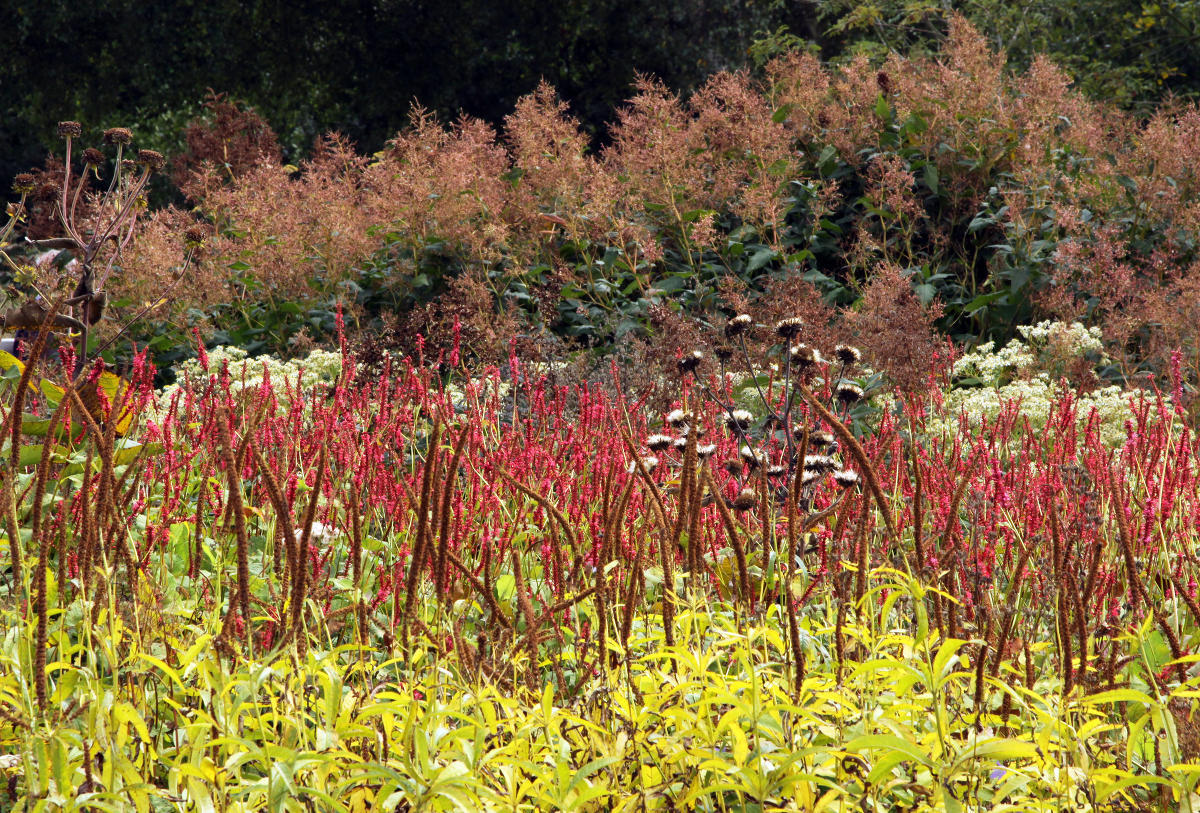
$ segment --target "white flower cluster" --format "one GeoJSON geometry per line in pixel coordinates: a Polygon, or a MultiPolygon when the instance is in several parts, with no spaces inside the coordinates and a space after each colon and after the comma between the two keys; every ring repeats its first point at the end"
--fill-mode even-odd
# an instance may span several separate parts
{"type": "MultiPolygon", "coordinates": [[[[955,388],[948,394],[945,403],[947,416],[960,416],[972,426],[978,426],[983,420],[996,418],[1006,406],[1016,403],[1021,417],[1027,419],[1034,432],[1044,428],[1054,408],[1071,389],[1061,374],[1069,362],[1091,356],[1090,361],[1104,363],[1102,336],[1098,328],[1088,328],[1078,323],[1048,322],[1018,328],[1019,337],[998,350],[992,341],[982,344],[955,362],[953,369],[955,378],[976,378],[976,386],[955,388]]],[[[1099,422],[1101,438],[1108,446],[1119,447],[1126,439],[1124,426],[1141,394],[1112,385],[1083,394],[1075,392],[1077,424],[1082,430],[1094,411],[1099,422]]],[[[953,425],[932,428],[953,432],[953,425]]]]}
{"type": "Polygon", "coordinates": [[[181,363],[177,369],[177,382],[159,391],[158,404],[161,409],[167,408],[176,392],[184,387],[203,387],[211,376],[221,376],[226,363],[229,370],[231,394],[236,398],[243,393],[256,391],[267,375],[280,401],[284,400],[286,386],[295,388],[298,380],[300,392],[309,392],[315,387],[332,385],[341,376],[342,358],[340,353],[322,350],[314,350],[304,358],[284,361],[268,355],[249,357],[245,350],[234,346],[220,346],[207,351],[209,372],[204,371],[199,359],[190,359],[181,363]]]}

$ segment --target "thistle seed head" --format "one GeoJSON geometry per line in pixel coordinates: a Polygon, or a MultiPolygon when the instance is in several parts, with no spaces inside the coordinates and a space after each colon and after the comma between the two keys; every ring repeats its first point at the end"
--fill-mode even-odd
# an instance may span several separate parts
{"type": "Polygon", "coordinates": [[[857,364],[861,359],[861,352],[858,348],[848,345],[844,345],[840,344],[835,347],[835,355],[839,362],[847,366],[857,364]]]}
{"type": "Polygon", "coordinates": [[[844,488],[851,488],[859,482],[859,475],[855,471],[847,469],[842,469],[835,472],[833,476],[838,485],[844,488]]]}
{"type": "Polygon", "coordinates": [[[736,511],[743,512],[752,508],[757,504],[757,496],[754,489],[748,487],[741,490],[737,497],[732,501],[731,505],[736,511]]]}
{"type": "Polygon", "coordinates": [[[798,317],[790,317],[781,320],[776,323],[775,328],[777,335],[784,339],[789,341],[797,337],[801,332],[803,328],[803,321],[798,317]]]}
{"type": "Polygon", "coordinates": [[[652,434],[646,440],[646,446],[653,451],[660,451],[669,447],[673,441],[673,438],[664,434],[652,434]]]}
{"type": "Polygon", "coordinates": [[[738,476],[742,474],[744,470],[744,465],[739,459],[730,459],[725,461],[721,464],[723,469],[732,476],[738,476]]]}
{"type": "Polygon", "coordinates": [[[706,459],[712,456],[717,449],[717,444],[708,444],[697,446],[696,451],[698,457],[702,459],[706,459]]]}
{"type": "Polygon", "coordinates": [[[720,345],[713,349],[714,354],[720,362],[725,363],[731,360],[734,352],[732,347],[725,345],[720,345]]]}
{"type": "Polygon", "coordinates": [[[806,455],[804,459],[804,469],[808,471],[824,474],[831,472],[838,468],[837,461],[831,457],[823,455],[806,455]]]}
{"type": "Polygon", "coordinates": [[[835,391],[835,397],[842,403],[846,405],[854,404],[863,398],[864,392],[862,388],[852,383],[844,382],[839,384],[835,391]]]}
{"type": "Polygon", "coordinates": [[[805,370],[814,366],[822,362],[822,358],[817,350],[805,344],[801,343],[790,347],[789,352],[791,363],[800,370],[805,370]]]}
{"type": "Polygon", "coordinates": [[[686,354],[679,360],[678,365],[680,372],[685,373],[693,372],[698,369],[704,358],[704,354],[700,350],[696,350],[686,354]]]}
{"type": "Polygon", "coordinates": [[[725,420],[726,426],[732,431],[746,431],[753,420],[753,415],[749,411],[741,409],[736,409],[726,415],[725,420]]]}
{"type": "Polygon", "coordinates": [[[747,314],[739,314],[728,321],[725,327],[725,335],[729,338],[734,338],[743,334],[750,330],[753,326],[754,322],[752,317],[747,314]]]}
{"type": "Polygon", "coordinates": [[[688,416],[680,409],[675,409],[666,416],[666,421],[669,425],[678,429],[688,425],[688,416]]]}

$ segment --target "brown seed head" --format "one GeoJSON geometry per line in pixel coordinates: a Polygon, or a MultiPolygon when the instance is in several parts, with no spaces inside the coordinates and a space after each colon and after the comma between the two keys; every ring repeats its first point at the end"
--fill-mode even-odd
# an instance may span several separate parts
{"type": "Polygon", "coordinates": [[[104,154],[98,149],[90,147],[84,150],[82,158],[85,164],[95,167],[103,164],[105,160],[104,154]]]}
{"type": "Polygon", "coordinates": [[[111,145],[127,145],[131,143],[132,139],[132,134],[129,129],[122,127],[116,127],[105,130],[103,137],[105,143],[111,145]]]}
{"type": "Polygon", "coordinates": [[[753,327],[754,322],[752,317],[747,314],[739,314],[728,321],[725,327],[725,335],[730,338],[734,338],[747,332],[753,327]]]}
{"type": "Polygon", "coordinates": [[[799,335],[803,328],[803,321],[798,317],[790,317],[781,320],[775,324],[775,332],[782,338],[790,341],[799,335]]]}
{"type": "Polygon", "coordinates": [[[730,504],[737,511],[742,512],[754,507],[757,503],[757,496],[755,492],[752,488],[744,488],[730,504]]]}
{"type": "Polygon", "coordinates": [[[146,167],[151,171],[156,171],[165,165],[165,159],[163,155],[157,151],[146,149],[138,150],[137,162],[146,167]]]}
{"type": "Polygon", "coordinates": [[[198,226],[191,226],[184,231],[185,241],[188,245],[197,246],[203,243],[207,235],[205,228],[198,226]]]}
{"type": "Polygon", "coordinates": [[[36,185],[36,179],[34,175],[30,173],[21,173],[15,176],[12,189],[19,194],[27,194],[32,192],[36,185]]]}
{"type": "Polygon", "coordinates": [[[80,123],[76,121],[63,121],[58,123],[57,130],[59,136],[63,138],[70,138],[79,137],[82,132],[82,127],[80,123]]]}

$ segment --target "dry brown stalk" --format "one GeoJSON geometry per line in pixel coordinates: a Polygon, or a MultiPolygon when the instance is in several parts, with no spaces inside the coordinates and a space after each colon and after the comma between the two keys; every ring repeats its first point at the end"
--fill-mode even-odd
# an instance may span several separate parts
{"type": "Polygon", "coordinates": [[[990,618],[983,631],[982,639],[978,646],[976,656],[973,706],[975,713],[975,720],[974,727],[976,732],[981,731],[984,711],[982,707],[983,703],[985,667],[987,661],[988,643],[992,627],[990,618]]]}
{"type": "Polygon", "coordinates": [[[476,591],[482,596],[489,607],[495,620],[506,629],[511,630],[512,626],[508,619],[501,611],[490,588],[479,580],[463,562],[453,552],[447,552],[447,559],[472,585],[476,591]]]}
{"type": "Polygon", "coordinates": [[[451,510],[451,501],[460,462],[472,430],[468,425],[462,431],[454,447],[449,467],[443,474],[444,485],[441,493],[440,524],[438,536],[438,553],[435,568],[435,584],[439,600],[444,601],[447,585],[446,570],[449,545],[451,510]]]}
{"type": "MultiPolygon", "coordinates": [[[[285,590],[289,578],[294,580],[297,569],[297,537],[292,523],[290,510],[277,481],[262,454],[256,447],[251,450],[257,465],[257,469],[267,488],[268,498],[275,510],[277,526],[280,528],[287,559],[284,582],[285,590]]],[[[199,525],[196,530],[199,534],[199,525]]]]}
{"type": "Polygon", "coordinates": [[[64,412],[69,416],[70,399],[63,396],[51,417],[36,475],[31,521],[31,542],[38,545],[39,551],[37,569],[34,575],[35,613],[37,620],[37,639],[34,655],[35,688],[39,709],[44,716],[46,712],[47,698],[46,675],[46,649],[48,632],[47,625],[47,581],[46,572],[48,564],[50,537],[41,526],[43,501],[52,457],[51,442],[59,422],[64,416],[64,412]]]}
{"type": "Polygon", "coordinates": [[[527,628],[522,640],[527,650],[530,662],[526,677],[528,685],[531,689],[535,688],[538,682],[539,652],[539,638],[537,634],[537,619],[534,612],[531,594],[525,580],[521,564],[519,552],[514,549],[511,553],[511,559],[513,563],[515,584],[519,608],[526,621],[527,628]]]}
{"type": "MultiPolygon", "coordinates": [[[[245,522],[245,509],[242,478],[235,453],[229,422],[231,417],[227,410],[221,408],[216,417],[220,446],[225,465],[237,545],[237,568],[236,605],[241,615],[248,645],[252,638],[250,626],[249,574],[249,537],[245,522]]],[[[231,600],[227,612],[233,614],[235,602],[231,600]]]]}
{"type": "Polygon", "coordinates": [[[293,579],[292,630],[299,656],[303,656],[307,647],[307,635],[304,629],[304,606],[306,599],[307,554],[317,507],[327,467],[328,449],[322,446],[319,457],[317,468],[298,543],[297,568],[293,579]]]}
{"type": "Polygon", "coordinates": [[[740,536],[737,531],[736,524],[716,483],[715,478],[711,470],[705,469],[705,475],[708,482],[710,492],[714,495],[714,500],[726,529],[734,553],[737,566],[740,592],[750,611],[754,610],[754,597],[751,591],[745,550],[740,536]]]}
{"type": "Polygon", "coordinates": [[[899,536],[885,497],[879,485],[877,474],[873,465],[859,442],[841,420],[835,415],[812,394],[803,383],[797,381],[797,386],[805,399],[842,440],[859,466],[870,491],[883,517],[890,538],[899,543],[899,536]]]}
{"type": "Polygon", "coordinates": [[[408,620],[415,605],[417,579],[424,560],[429,520],[428,516],[432,487],[435,478],[442,427],[440,420],[435,420],[428,447],[423,474],[421,490],[417,510],[417,536],[412,549],[409,570],[406,581],[406,593],[402,613],[393,621],[408,620]]]}

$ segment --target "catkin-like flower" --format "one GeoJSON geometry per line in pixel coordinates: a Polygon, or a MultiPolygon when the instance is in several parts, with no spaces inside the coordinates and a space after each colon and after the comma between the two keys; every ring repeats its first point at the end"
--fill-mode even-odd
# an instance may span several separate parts
{"type": "Polygon", "coordinates": [[[792,340],[800,334],[803,328],[803,320],[798,317],[791,317],[780,320],[776,323],[775,328],[777,335],[786,340],[792,340]]]}
{"type": "Polygon", "coordinates": [[[725,328],[725,335],[729,338],[733,338],[742,335],[751,329],[754,323],[753,318],[747,314],[739,314],[728,321],[725,328]]]}
{"type": "Polygon", "coordinates": [[[75,138],[80,136],[82,132],[82,127],[80,123],[76,121],[63,121],[58,123],[57,128],[58,135],[63,138],[75,138]]]}
{"type": "Polygon", "coordinates": [[[857,364],[861,359],[861,352],[858,348],[848,345],[836,345],[834,353],[838,361],[847,366],[857,364]]]}
{"type": "Polygon", "coordinates": [[[732,431],[746,431],[753,420],[753,415],[749,411],[741,409],[736,409],[726,415],[725,420],[726,426],[732,431]]]}
{"type": "Polygon", "coordinates": [[[700,350],[696,350],[686,354],[679,360],[678,365],[680,372],[685,373],[693,372],[698,369],[704,358],[704,354],[700,350]]]}
{"type": "Polygon", "coordinates": [[[660,451],[667,448],[671,445],[673,438],[664,434],[653,434],[646,439],[646,446],[653,451],[660,451]]]}

